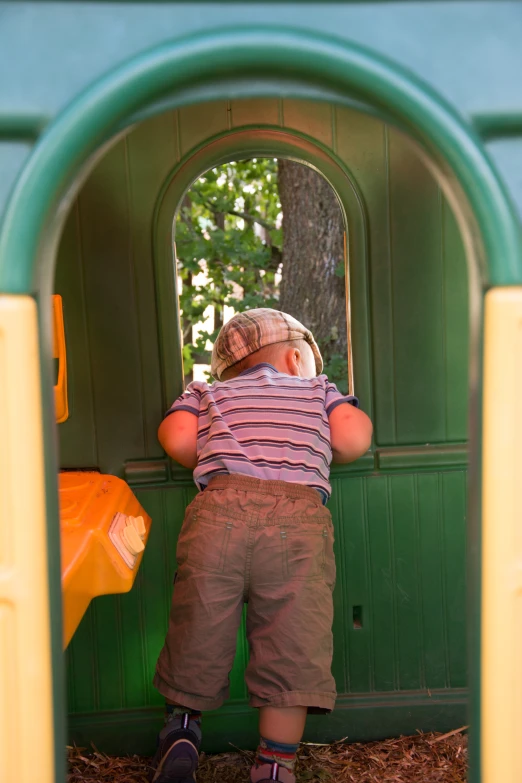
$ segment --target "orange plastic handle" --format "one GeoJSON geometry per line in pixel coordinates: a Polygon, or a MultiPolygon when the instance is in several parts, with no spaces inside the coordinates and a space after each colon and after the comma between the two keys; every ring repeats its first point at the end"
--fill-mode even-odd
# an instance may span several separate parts
{"type": "Polygon", "coordinates": [[[54,388],[55,400],[56,421],[59,423],[66,421],[69,415],[67,387],[67,370],[65,338],[62,299],[61,295],[53,295],[52,299],[53,309],[53,357],[58,359],[58,376],[57,383],[54,388]]]}

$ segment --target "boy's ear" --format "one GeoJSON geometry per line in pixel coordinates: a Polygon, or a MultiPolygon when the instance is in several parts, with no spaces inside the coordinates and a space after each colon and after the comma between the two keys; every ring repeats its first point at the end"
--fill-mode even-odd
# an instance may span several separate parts
{"type": "Polygon", "coordinates": [[[301,354],[300,349],[290,346],[285,350],[284,356],[285,360],[285,364],[287,368],[288,374],[295,376],[300,376],[300,366],[301,354]]]}

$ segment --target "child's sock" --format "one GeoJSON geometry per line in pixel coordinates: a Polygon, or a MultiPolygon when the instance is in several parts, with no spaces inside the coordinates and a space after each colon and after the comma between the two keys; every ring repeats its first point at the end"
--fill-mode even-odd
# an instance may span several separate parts
{"type": "Polygon", "coordinates": [[[272,741],[261,737],[256,756],[256,765],[277,763],[281,767],[283,767],[292,772],[295,770],[296,756],[298,748],[298,744],[285,744],[272,741]]]}
{"type": "Polygon", "coordinates": [[[165,712],[164,721],[166,725],[169,722],[174,718],[178,717],[182,718],[182,716],[187,715],[189,716],[189,722],[195,722],[199,727],[201,724],[202,713],[198,711],[190,709],[191,708],[165,703],[165,712]]]}

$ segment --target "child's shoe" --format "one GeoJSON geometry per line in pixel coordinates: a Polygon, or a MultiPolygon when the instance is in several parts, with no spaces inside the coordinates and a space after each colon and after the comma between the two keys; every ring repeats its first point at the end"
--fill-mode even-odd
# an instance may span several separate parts
{"type": "Polygon", "coordinates": [[[188,713],[170,716],[158,737],[158,747],[151,764],[152,768],[149,778],[150,783],[194,783],[196,770],[197,770],[202,733],[198,722],[191,720],[188,713]]]}
{"type": "Polygon", "coordinates": [[[271,781],[278,781],[281,783],[295,783],[296,779],[295,775],[288,769],[274,762],[275,763],[254,764],[251,771],[251,783],[271,783],[271,781]]]}

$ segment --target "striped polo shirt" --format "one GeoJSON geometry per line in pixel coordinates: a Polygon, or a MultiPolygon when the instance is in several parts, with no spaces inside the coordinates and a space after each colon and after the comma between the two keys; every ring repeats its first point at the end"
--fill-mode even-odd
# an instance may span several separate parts
{"type": "Polygon", "coordinates": [[[199,489],[204,489],[212,477],[221,474],[238,474],[266,480],[278,480],[302,484],[317,489],[326,503],[331,493],[329,477],[332,454],[328,416],[339,404],[348,403],[358,406],[358,398],[342,395],[324,374],[308,379],[283,374],[267,363],[262,363],[244,371],[233,379],[215,383],[192,382],[165,415],[178,411],[186,411],[198,416],[197,465],[194,471],[194,480],[199,489]]]}

